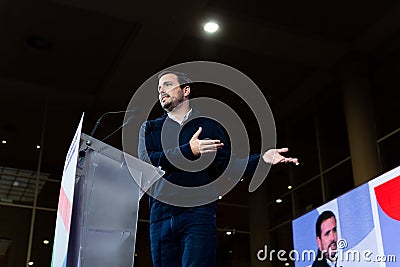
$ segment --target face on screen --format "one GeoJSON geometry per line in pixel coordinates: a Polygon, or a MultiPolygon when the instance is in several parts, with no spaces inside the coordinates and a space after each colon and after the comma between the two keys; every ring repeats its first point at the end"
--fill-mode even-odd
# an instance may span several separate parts
{"type": "Polygon", "coordinates": [[[323,221],[321,225],[321,237],[317,237],[318,246],[321,252],[324,253],[325,257],[333,259],[335,257],[337,248],[337,235],[336,218],[332,217],[328,219],[323,221]]]}

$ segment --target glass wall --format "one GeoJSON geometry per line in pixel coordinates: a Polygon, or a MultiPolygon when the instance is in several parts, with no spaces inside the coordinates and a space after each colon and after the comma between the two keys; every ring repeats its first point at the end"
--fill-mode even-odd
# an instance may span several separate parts
{"type": "Polygon", "coordinates": [[[1,216],[0,225],[0,267],[21,266],[50,266],[52,254],[59,191],[65,156],[80,118],[81,111],[75,110],[72,103],[68,108],[69,112],[65,112],[67,107],[60,107],[57,103],[42,99],[4,95],[0,112],[6,115],[8,111],[13,110],[13,117],[2,116],[2,125],[7,125],[1,129],[0,160],[0,212],[1,216]],[[29,121],[23,125],[11,120],[29,121]],[[70,119],[71,115],[77,119],[73,121],[70,119]],[[19,108],[15,108],[17,102],[19,108]]]}

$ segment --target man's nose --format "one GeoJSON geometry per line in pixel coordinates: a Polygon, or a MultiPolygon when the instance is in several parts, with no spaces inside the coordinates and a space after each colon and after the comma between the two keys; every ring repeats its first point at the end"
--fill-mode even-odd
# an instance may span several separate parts
{"type": "Polygon", "coordinates": [[[330,235],[331,242],[332,241],[336,241],[337,237],[337,233],[336,232],[332,232],[330,235]]]}

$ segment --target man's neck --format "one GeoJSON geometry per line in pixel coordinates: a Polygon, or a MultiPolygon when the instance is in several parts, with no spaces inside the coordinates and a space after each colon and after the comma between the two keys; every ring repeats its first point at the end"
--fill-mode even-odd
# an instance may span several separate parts
{"type": "Polygon", "coordinates": [[[185,115],[189,112],[190,108],[189,102],[190,101],[186,100],[172,110],[173,111],[168,112],[169,114],[174,116],[179,122],[183,122],[182,121],[185,115]]]}

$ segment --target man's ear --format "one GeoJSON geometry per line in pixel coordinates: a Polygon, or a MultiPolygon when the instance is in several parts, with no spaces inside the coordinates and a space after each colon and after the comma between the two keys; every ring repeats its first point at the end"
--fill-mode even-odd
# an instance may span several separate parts
{"type": "Polygon", "coordinates": [[[316,238],[319,250],[322,251],[322,246],[320,237],[317,236],[316,238]]]}
{"type": "Polygon", "coordinates": [[[190,95],[190,86],[186,86],[183,88],[184,96],[187,97],[190,95]]]}

